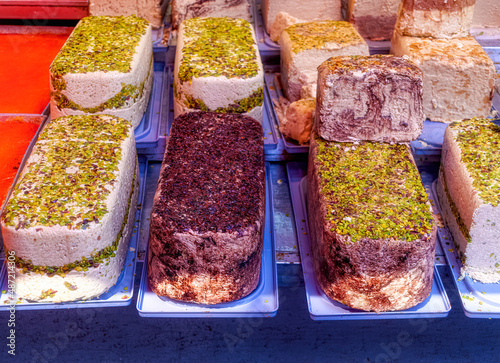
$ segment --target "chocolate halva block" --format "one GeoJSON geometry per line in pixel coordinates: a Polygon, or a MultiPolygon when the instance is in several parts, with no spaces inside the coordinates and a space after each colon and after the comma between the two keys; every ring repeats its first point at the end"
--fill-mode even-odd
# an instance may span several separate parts
{"type": "Polygon", "coordinates": [[[148,279],[151,289],[158,295],[177,300],[202,304],[215,304],[237,300],[251,293],[258,285],[262,255],[265,208],[265,181],[263,135],[262,127],[258,121],[244,115],[195,112],[184,114],[175,119],[170,133],[152,210],[149,242],[148,279]]]}

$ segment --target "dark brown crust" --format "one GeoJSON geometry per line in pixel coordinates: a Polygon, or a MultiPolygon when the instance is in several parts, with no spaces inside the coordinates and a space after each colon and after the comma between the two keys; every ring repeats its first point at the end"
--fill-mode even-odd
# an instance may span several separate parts
{"type": "MultiPolygon", "coordinates": [[[[172,11],[172,28],[177,30],[183,20],[196,17],[206,17],[209,12],[210,8],[210,3],[213,3],[217,0],[194,0],[190,4],[186,6],[185,11],[181,13],[176,11],[172,11]]],[[[224,0],[224,8],[228,8],[240,5],[247,2],[247,0],[224,0]]],[[[176,0],[173,0],[173,4],[172,9],[176,9],[175,4],[176,0]]]]}
{"type": "Polygon", "coordinates": [[[350,22],[354,24],[360,34],[364,38],[372,40],[390,40],[393,34],[394,28],[397,18],[396,14],[391,15],[383,16],[368,16],[352,17],[350,22]]]}
{"type": "Polygon", "coordinates": [[[436,232],[436,225],[429,238],[411,242],[399,241],[391,241],[386,239],[374,240],[366,238],[354,243],[346,243],[345,237],[330,231],[331,227],[325,219],[327,204],[324,196],[320,193],[317,156],[317,144],[313,136],[310,143],[307,196],[307,204],[310,236],[316,277],[325,294],[331,298],[353,308],[377,312],[407,309],[425,300],[430,293],[432,286],[436,232]],[[400,278],[408,279],[406,285],[388,289],[388,285],[400,278]],[[413,270],[414,274],[408,274],[413,270]]]}
{"type": "Polygon", "coordinates": [[[437,10],[452,11],[457,11],[462,9],[466,7],[473,6],[476,0],[418,0],[402,0],[402,7],[404,11],[422,10],[425,11],[437,10]]]}
{"type": "MultiPolygon", "coordinates": [[[[423,108],[423,78],[421,70],[413,63],[400,57],[385,55],[359,56],[333,57],[321,64],[318,69],[319,77],[319,91],[317,96],[316,129],[318,133],[322,138],[332,141],[347,142],[357,140],[392,142],[408,142],[417,138],[421,131],[424,119],[423,108]],[[355,89],[362,82],[363,90],[359,92],[359,98],[366,97],[362,107],[366,112],[361,116],[349,105],[336,111],[330,110],[338,100],[343,98],[343,90],[355,89]],[[398,123],[393,118],[393,110],[387,107],[387,101],[403,98],[407,106],[404,110],[408,115],[398,123]],[[335,74],[335,86],[326,86],[326,79],[335,74]],[[327,92],[333,92],[334,95],[325,96],[327,92]],[[363,72],[361,81],[358,73],[363,72]],[[386,94],[390,85],[390,95],[386,94]],[[334,100],[327,104],[325,100],[334,100]]],[[[361,102],[356,98],[357,103],[361,102]]]]}
{"type": "Polygon", "coordinates": [[[262,126],[254,119],[241,115],[200,112],[181,115],[174,122],[170,133],[151,216],[148,277],[150,286],[156,294],[180,300],[208,304],[212,304],[240,299],[254,290],[258,283],[262,251],[265,205],[265,183],[263,137],[262,126]]]}

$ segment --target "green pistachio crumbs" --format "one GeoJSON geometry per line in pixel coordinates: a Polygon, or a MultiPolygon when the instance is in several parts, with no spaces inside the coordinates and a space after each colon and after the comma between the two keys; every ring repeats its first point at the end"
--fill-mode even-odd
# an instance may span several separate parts
{"type": "Polygon", "coordinates": [[[214,110],[210,110],[208,106],[200,99],[196,99],[190,95],[186,95],[186,100],[185,98],[184,103],[188,108],[203,111],[211,111],[217,113],[245,113],[255,108],[255,107],[262,106],[263,100],[263,88],[261,87],[254,91],[250,96],[240,100],[234,101],[234,103],[226,107],[220,107],[214,110]]]}
{"type": "MultiPolygon", "coordinates": [[[[128,217],[134,192],[134,188],[131,188],[125,215],[122,224],[121,228],[116,238],[111,245],[104,248],[99,251],[91,253],[89,258],[82,256],[81,259],[62,266],[51,266],[33,265],[31,260],[25,260],[20,258],[16,255],[14,260],[16,267],[22,269],[23,273],[33,273],[52,277],[56,275],[63,277],[72,270],[80,271],[87,271],[92,267],[96,268],[102,263],[110,263],[106,261],[115,256],[115,252],[118,248],[119,244],[128,221],[128,217]]],[[[137,175],[134,175],[132,185],[138,184],[137,175]]],[[[65,284],[66,287],[71,290],[72,289],[65,284]]],[[[136,162],[136,169],[137,167],[137,160],[136,162]]]]}
{"type": "Polygon", "coordinates": [[[326,218],[331,224],[331,230],[341,235],[349,236],[351,241],[355,242],[364,238],[377,239],[385,238],[399,240],[411,241],[426,237],[431,233],[434,223],[427,196],[417,169],[411,160],[410,152],[406,145],[364,142],[360,144],[328,142],[317,138],[320,185],[321,192],[328,204],[326,218]]]}
{"type": "Polygon", "coordinates": [[[325,44],[330,43],[335,43],[340,45],[344,45],[363,42],[363,39],[356,30],[353,25],[345,21],[330,21],[319,21],[295,24],[285,29],[292,43],[292,51],[295,53],[310,49],[319,49],[324,48],[325,44]]]}
{"type": "Polygon", "coordinates": [[[51,297],[49,298],[53,298],[57,292],[57,291],[50,289],[46,289],[48,290],[43,290],[40,296],[41,301],[42,300],[51,297]]]}
{"type": "Polygon", "coordinates": [[[500,199],[500,127],[496,125],[487,119],[475,118],[453,123],[448,126],[452,129],[457,132],[456,139],[461,151],[461,158],[473,179],[473,186],[478,192],[481,199],[486,203],[490,204],[495,207],[499,205],[500,199]]]}
{"type": "Polygon", "coordinates": [[[31,160],[25,167],[26,172],[17,183],[2,216],[3,222],[8,226],[13,226],[17,229],[35,226],[65,226],[70,229],[86,229],[91,222],[97,223],[108,211],[104,201],[115,181],[118,171],[118,164],[121,158],[121,144],[132,128],[128,121],[108,116],[106,122],[101,121],[101,116],[66,116],[54,120],[45,127],[33,150],[31,160]]]}
{"type": "Polygon", "coordinates": [[[213,76],[219,76],[247,78],[255,77],[259,71],[259,65],[257,61],[257,51],[252,33],[252,26],[246,21],[241,19],[219,18],[193,18],[184,21],[185,41],[182,51],[183,55],[180,64],[178,75],[181,82],[189,81],[193,78],[213,76]]]}
{"type": "Polygon", "coordinates": [[[99,71],[116,71],[125,73],[131,71],[131,64],[136,48],[149,25],[147,21],[134,15],[129,16],[90,16],[82,19],[54,60],[50,68],[51,73],[56,81],[53,85],[56,89],[63,90],[65,85],[61,77],[69,73],[83,73],[99,71]]]}

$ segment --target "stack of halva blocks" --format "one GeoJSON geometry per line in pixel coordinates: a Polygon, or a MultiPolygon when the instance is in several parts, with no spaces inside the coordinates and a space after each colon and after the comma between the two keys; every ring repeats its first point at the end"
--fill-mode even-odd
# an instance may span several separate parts
{"type": "Polygon", "coordinates": [[[451,122],[473,117],[486,117],[490,113],[494,89],[495,73],[494,63],[475,39],[469,35],[474,11],[474,0],[461,0],[442,2],[434,2],[422,0],[403,0],[400,7],[391,47],[391,53],[398,56],[405,56],[414,62],[422,69],[424,76],[424,113],[431,121],[451,122]]]}
{"type": "Polygon", "coordinates": [[[432,288],[436,229],[430,204],[407,142],[419,137],[424,119],[422,97],[422,72],[415,64],[400,57],[378,55],[332,57],[319,66],[315,121],[310,143],[307,183],[307,203],[309,227],[315,274],[320,287],[327,296],[352,308],[376,312],[408,309],[424,301],[429,295],[432,288]]]}
{"type": "MultiPolygon", "coordinates": [[[[449,228],[462,263],[462,272],[471,278],[486,283],[500,282],[500,210],[498,206],[500,199],[500,171],[498,153],[500,142],[500,128],[486,118],[490,113],[494,89],[495,71],[494,64],[474,38],[470,37],[470,27],[473,20],[474,0],[461,0],[439,3],[420,0],[404,0],[401,5],[398,19],[392,42],[392,53],[410,58],[421,67],[424,77],[424,111],[426,116],[434,121],[452,122],[446,129],[442,150],[441,164],[436,189],[444,220],[449,228]]],[[[484,10],[480,9],[475,14],[482,14],[484,10]]]]}
{"type": "Polygon", "coordinates": [[[352,55],[369,55],[369,47],[351,23],[343,21],[324,20],[295,24],[285,29],[280,36],[281,54],[281,67],[280,78],[277,82],[281,85],[286,98],[282,98],[276,106],[280,122],[280,130],[285,136],[295,140],[302,144],[308,143],[310,136],[316,104],[315,100],[317,84],[317,69],[319,65],[330,57],[352,55]]]}

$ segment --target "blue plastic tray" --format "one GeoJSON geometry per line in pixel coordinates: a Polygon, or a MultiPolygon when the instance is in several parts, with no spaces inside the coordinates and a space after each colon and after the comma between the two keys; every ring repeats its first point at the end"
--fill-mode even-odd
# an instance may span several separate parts
{"type": "MultiPolygon", "coordinates": [[[[131,238],[128,252],[126,258],[125,265],[115,285],[107,292],[95,299],[84,301],[80,301],[60,303],[42,303],[36,302],[30,303],[23,300],[16,300],[16,310],[39,310],[58,309],[81,308],[113,307],[118,306],[126,306],[131,303],[134,292],[134,285],[138,236],[140,230],[141,210],[142,209],[138,208],[135,219],[134,231],[131,238]]],[[[0,274],[0,311],[9,310],[10,306],[9,294],[7,281],[6,264],[2,261],[2,268],[0,274]]],[[[139,202],[141,205],[144,195],[146,160],[140,159],[139,166],[141,182],[140,187],[139,202]]]]}
{"type": "Polygon", "coordinates": [[[168,74],[169,70],[164,63],[154,62],[154,79],[151,93],[147,108],[139,125],[135,130],[135,135],[136,145],[138,149],[155,147],[158,143],[158,140],[160,136],[160,126],[163,115],[163,96],[168,97],[169,89],[164,90],[168,80],[168,74]]]}
{"type": "Polygon", "coordinates": [[[272,187],[270,178],[269,165],[266,163],[266,205],[263,253],[259,283],[256,289],[249,295],[237,301],[213,305],[202,305],[177,301],[164,297],[157,296],[149,287],[147,276],[147,261],[144,263],[137,303],[137,310],[142,317],[169,317],[190,318],[199,317],[203,318],[212,317],[232,318],[241,317],[275,317],[279,305],[278,296],[277,269],[275,255],[272,196],[272,187]]]}
{"type": "Polygon", "coordinates": [[[320,288],[315,276],[314,271],[308,229],[306,206],[306,192],[307,184],[305,163],[292,162],[287,164],[287,170],[297,232],[308,305],[311,318],[315,320],[353,320],[386,319],[429,318],[446,317],[451,309],[450,303],[436,267],[435,266],[432,291],[427,299],[413,308],[402,311],[376,313],[363,311],[350,308],[327,297],[320,288]]]}
{"type": "MultiPolygon", "coordinates": [[[[453,238],[447,227],[438,227],[438,238],[444,252],[456,286],[458,290],[465,315],[471,318],[500,318],[500,283],[487,284],[474,281],[466,274],[462,275],[461,271],[462,263],[456,248],[453,242],[453,238]]],[[[436,206],[439,204],[435,187],[436,180],[432,186],[432,191],[436,206]]]]}
{"type": "Polygon", "coordinates": [[[435,122],[426,120],[423,125],[423,129],[421,134],[417,140],[411,142],[412,152],[416,155],[440,155],[441,153],[442,145],[444,137],[444,133],[448,124],[439,122],[435,122]]]}

